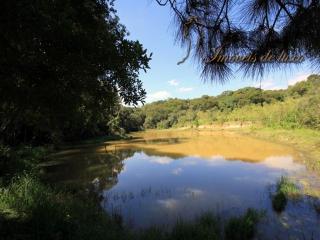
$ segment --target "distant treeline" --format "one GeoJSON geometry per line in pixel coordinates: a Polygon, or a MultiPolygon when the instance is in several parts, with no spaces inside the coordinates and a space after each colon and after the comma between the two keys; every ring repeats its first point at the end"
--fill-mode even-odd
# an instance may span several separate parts
{"type": "Polygon", "coordinates": [[[319,94],[320,86],[320,75],[311,75],[304,81],[299,82],[285,90],[261,90],[260,88],[248,87],[233,91],[226,91],[217,96],[209,96],[205,95],[200,98],[190,100],[172,99],[147,104],[141,108],[122,108],[119,114],[121,128],[130,131],[141,129],[165,129],[169,128],[191,126],[196,127],[201,125],[220,124],[227,122],[247,122],[258,123],[270,127],[293,128],[305,128],[320,129],[320,98],[319,94]]]}

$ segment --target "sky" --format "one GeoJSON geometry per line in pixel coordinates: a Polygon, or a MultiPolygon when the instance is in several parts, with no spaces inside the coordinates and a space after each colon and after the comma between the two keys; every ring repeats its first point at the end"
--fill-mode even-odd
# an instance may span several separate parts
{"type": "MultiPolygon", "coordinates": [[[[261,84],[255,80],[250,78],[246,78],[240,73],[235,74],[227,83],[222,84],[201,80],[201,72],[198,66],[194,64],[191,57],[184,64],[178,65],[176,64],[186,56],[186,49],[182,49],[175,41],[174,26],[172,21],[173,17],[169,7],[162,7],[158,5],[155,0],[115,0],[115,7],[121,23],[125,25],[130,34],[128,38],[134,40],[139,40],[148,51],[153,53],[152,59],[150,63],[150,69],[145,73],[142,71],[139,76],[142,81],[147,93],[146,103],[171,98],[178,98],[187,99],[200,97],[204,95],[215,96],[227,90],[235,90],[249,86],[257,87],[261,84]]],[[[312,72],[309,64],[303,64],[298,67],[294,67],[289,70],[276,71],[264,76],[262,80],[262,89],[281,89],[307,78],[312,72]]]]}

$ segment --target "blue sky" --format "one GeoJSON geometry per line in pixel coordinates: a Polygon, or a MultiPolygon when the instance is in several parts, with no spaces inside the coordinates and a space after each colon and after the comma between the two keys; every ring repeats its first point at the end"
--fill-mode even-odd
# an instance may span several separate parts
{"type": "MultiPolygon", "coordinates": [[[[203,82],[200,77],[201,73],[196,64],[190,59],[183,64],[177,66],[177,62],[181,60],[186,54],[185,50],[175,43],[174,34],[174,27],[172,23],[172,15],[168,7],[161,7],[157,5],[155,0],[116,0],[115,5],[121,23],[125,25],[130,33],[129,38],[133,40],[139,40],[148,51],[153,53],[152,59],[150,63],[150,68],[147,73],[141,72],[140,77],[147,92],[147,102],[171,98],[195,98],[204,95],[216,95],[226,90],[234,90],[248,86],[259,86],[258,82],[249,78],[244,78],[241,73],[235,75],[229,82],[222,85],[217,83],[203,82]]],[[[295,67],[290,70],[274,72],[264,76],[262,80],[262,87],[265,89],[275,89],[284,88],[306,78],[312,72],[306,64],[302,64],[299,68],[295,67]]]]}

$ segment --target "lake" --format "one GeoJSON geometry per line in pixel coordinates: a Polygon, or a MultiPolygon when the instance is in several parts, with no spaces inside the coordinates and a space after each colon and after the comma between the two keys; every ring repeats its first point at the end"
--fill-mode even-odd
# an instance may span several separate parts
{"type": "Polygon", "coordinates": [[[130,139],[103,143],[77,146],[59,152],[54,155],[54,162],[46,170],[49,178],[55,181],[83,187],[96,191],[102,196],[101,205],[109,213],[121,215],[126,225],[133,228],[144,228],[156,225],[168,228],[179,220],[191,221],[202,213],[209,211],[224,218],[238,215],[245,212],[247,208],[253,208],[265,211],[265,217],[259,225],[258,232],[262,239],[300,239],[304,237],[309,238],[320,239],[320,218],[314,207],[315,197],[306,195],[298,199],[289,202],[284,212],[278,214],[273,211],[270,196],[275,189],[275,185],[281,176],[287,176],[303,188],[305,183],[315,189],[319,189],[320,185],[317,177],[308,171],[303,164],[304,155],[291,147],[240,135],[234,132],[226,131],[172,130],[168,131],[149,131],[132,134],[130,139]]]}

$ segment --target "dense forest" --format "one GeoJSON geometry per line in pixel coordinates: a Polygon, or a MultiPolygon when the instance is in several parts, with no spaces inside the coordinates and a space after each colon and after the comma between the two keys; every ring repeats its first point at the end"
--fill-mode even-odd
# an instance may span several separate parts
{"type": "Polygon", "coordinates": [[[0,43],[1,54],[0,59],[0,129],[1,141],[11,145],[18,145],[22,143],[43,144],[82,139],[99,135],[111,134],[113,127],[113,119],[118,110],[121,102],[134,105],[143,102],[146,94],[138,75],[139,71],[148,69],[149,56],[146,49],[137,41],[127,40],[128,31],[120,22],[113,5],[113,1],[100,1],[88,0],[79,4],[74,1],[47,1],[31,3],[27,1],[1,1],[1,9],[0,28],[2,32],[0,43]]]}
{"type": "Polygon", "coordinates": [[[200,98],[188,100],[176,99],[172,99],[150,103],[140,108],[130,108],[122,107],[119,113],[120,121],[120,126],[128,131],[132,131],[140,129],[163,129],[179,127],[197,127],[201,125],[220,124],[228,122],[233,122],[259,124],[268,127],[291,128],[303,128],[320,129],[320,98],[318,94],[320,89],[320,75],[311,75],[304,81],[299,82],[291,86],[284,90],[263,90],[259,88],[249,87],[244,88],[234,91],[226,91],[217,96],[203,96],[200,98]]]}

